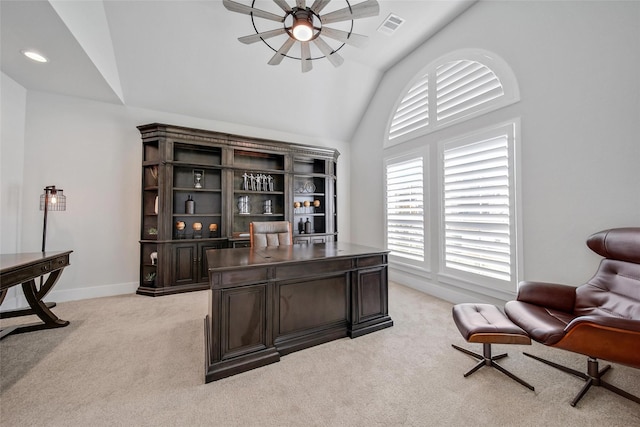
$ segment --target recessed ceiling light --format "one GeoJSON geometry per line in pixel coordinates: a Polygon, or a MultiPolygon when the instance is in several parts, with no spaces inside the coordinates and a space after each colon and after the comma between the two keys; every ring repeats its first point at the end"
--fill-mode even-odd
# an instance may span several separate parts
{"type": "Polygon", "coordinates": [[[28,58],[32,60],[37,62],[44,63],[48,62],[48,59],[42,55],[37,52],[30,50],[23,50],[22,53],[24,55],[28,58]]]}

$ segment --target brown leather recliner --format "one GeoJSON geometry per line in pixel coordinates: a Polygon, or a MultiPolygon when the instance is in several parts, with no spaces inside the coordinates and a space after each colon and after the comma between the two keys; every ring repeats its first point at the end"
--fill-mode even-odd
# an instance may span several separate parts
{"type": "Polygon", "coordinates": [[[591,386],[601,386],[640,404],[639,398],[602,380],[602,376],[611,368],[610,364],[599,371],[598,358],[640,369],[640,228],[619,228],[600,232],[588,237],[587,246],[603,257],[597,272],[586,284],[578,287],[542,282],[522,282],[519,286],[517,300],[506,302],[505,311],[509,318],[527,332],[532,339],[545,345],[583,354],[588,356],[588,372],[583,373],[526,353],[526,355],[556,368],[584,379],[586,383],[570,404],[574,407],[591,386]]]}

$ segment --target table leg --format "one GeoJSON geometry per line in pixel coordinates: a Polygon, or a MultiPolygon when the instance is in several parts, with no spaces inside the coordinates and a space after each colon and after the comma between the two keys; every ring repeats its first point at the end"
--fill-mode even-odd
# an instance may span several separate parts
{"type": "MultiPolygon", "coordinates": [[[[44,302],[38,298],[38,293],[34,280],[31,280],[22,284],[25,297],[33,311],[44,323],[43,326],[35,329],[46,329],[67,326],[70,322],[59,319],[56,315],[52,313],[44,302]]],[[[51,274],[59,273],[61,269],[51,274]]],[[[57,276],[54,281],[57,280],[57,276]]]]}
{"type": "MultiPolygon", "coordinates": [[[[51,290],[58,280],[62,271],[62,269],[53,272],[48,276],[46,281],[42,285],[42,275],[40,278],[41,285],[35,294],[38,301],[41,301],[51,290]]],[[[31,308],[20,308],[18,309],[8,310],[0,312],[0,319],[4,319],[35,314],[37,313],[31,308]]],[[[0,293],[0,305],[5,297],[8,290],[7,288],[0,293]]],[[[52,308],[56,306],[56,302],[47,302],[45,304],[48,309],[52,308]]]]}
{"type": "Polygon", "coordinates": [[[37,315],[43,323],[36,323],[11,327],[0,331],[0,339],[10,334],[28,332],[38,330],[63,327],[67,326],[69,322],[58,318],[54,313],[50,311],[50,304],[44,303],[40,297],[46,295],[57,281],[62,270],[58,270],[51,273],[45,284],[38,290],[36,286],[35,280],[32,279],[22,284],[23,292],[31,309],[24,309],[22,315],[33,314],[37,315]]]}
{"type": "Polygon", "coordinates": [[[59,269],[50,273],[43,285],[41,280],[41,285],[40,289],[36,291],[36,296],[38,300],[42,300],[49,293],[53,287],[57,282],[63,270],[59,269]]]}

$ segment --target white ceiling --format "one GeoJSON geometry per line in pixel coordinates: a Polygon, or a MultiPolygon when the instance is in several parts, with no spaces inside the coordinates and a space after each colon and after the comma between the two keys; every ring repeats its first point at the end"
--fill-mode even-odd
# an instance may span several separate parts
{"type": "MultiPolygon", "coordinates": [[[[1,70],[28,90],[42,91],[238,124],[319,138],[349,141],[384,72],[471,6],[476,0],[380,0],[380,14],[376,17],[353,20],[353,32],[369,36],[369,43],[364,49],[345,45],[339,52],[346,61],[337,69],[326,59],[313,60],[313,71],[302,74],[299,60],[285,58],[279,66],[267,65],[274,52],[261,42],[249,45],[239,42],[236,38],[254,33],[250,16],[231,12],[224,8],[221,0],[135,0],[52,0],[46,1],[0,0],[1,70]],[[396,33],[389,37],[376,29],[391,12],[407,20],[396,33]],[[25,49],[36,49],[51,60],[45,64],[38,64],[25,58],[20,52],[25,49]]],[[[284,13],[269,0],[256,0],[255,8],[284,13]]],[[[277,28],[278,23],[255,18],[259,31],[277,28]]],[[[346,7],[346,0],[333,0],[322,13],[346,7]]],[[[275,49],[282,45],[282,39],[272,39],[275,49]]],[[[235,0],[249,6],[252,0],[235,0]]],[[[362,0],[350,0],[351,5],[362,0]]],[[[292,6],[295,0],[286,0],[292,6]]]]}

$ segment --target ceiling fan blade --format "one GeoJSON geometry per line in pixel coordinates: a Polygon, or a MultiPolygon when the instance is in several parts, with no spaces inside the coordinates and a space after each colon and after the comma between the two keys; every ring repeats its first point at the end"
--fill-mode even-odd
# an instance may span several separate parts
{"type": "Polygon", "coordinates": [[[315,0],[311,7],[310,8],[314,13],[319,14],[324,8],[331,0],[315,0]]]}
{"type": "Polygon", "coordinates": [[[302,73],[310,71],[313,67],[312,66],[312,61],[309,59],[311,58],[309,42],[301,42],[301,59],[302,73]]]}
{"type": "Polygon", "coordinates": [[[313,40],[313,41],[318,48],[332,64],[336,67],[340,66],[345,60],[336,52],[334,52],[332,48],[323,40],[319,37],[313,40]]]}
{"type": "Polygon", "coordinates": [[[228,10],[249,15],[253,14],[254,16],[263,18],[271,20],[278,22],[284,22],[284,16],[280,16],[272,13],[241,4],[231,0],[223,0],[223,4],[228,10]]]}
{"type": "Polygon", "coordinates": [[[326,24],[373,16],[377,16],[379,13],[379,5],[377,0],[366,0],[364,2],[329,13],[320,17],[322,24],[326,24]]]}
{"type": "Polygon", "coordinates": [[[291,12],[292,10],[292,9],[285,0],[273,0],[283,11],[287,12],[291,12]]]}
{"type": "Polygon", "coordinates": [[[296,0],[296,5],[299,9],[303,9],[303,11],[306,7],[306,1],[304,0],[296,0]]]}
{"type": "Polygon", "coordinates": [[[283,28],[273,30],[259,33],[241,37],[237,39],[245,44],[249,44],[280,35],[286,33],[286,30],[283,28]]]}
{"type": "Polygon", "coordinates": [[[277,65],[281,63],[283,59],[295,42],[295,40],[291,38],[288,38],[276,53],[270,60],[268,63],[270,65],[277,65]]]}
{"type": "Polygon", "coordinates": [[[368,41],[368,37],[363,35],[352,33],[348,33],[348,32],[323,26],[321,30],[321,35],[322,35],[359,48],[364,47],[368,41]]]}

